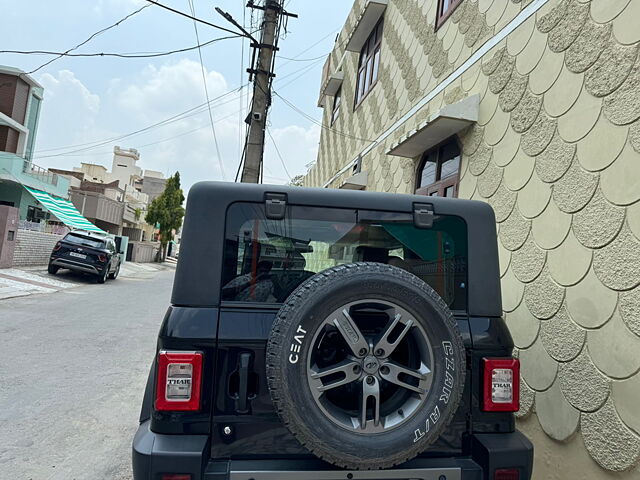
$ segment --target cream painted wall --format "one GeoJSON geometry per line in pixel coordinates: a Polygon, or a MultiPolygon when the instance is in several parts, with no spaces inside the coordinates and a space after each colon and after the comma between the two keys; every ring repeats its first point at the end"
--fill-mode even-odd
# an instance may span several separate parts
{"type": "MultiPolygon", "coordinates": [[[[504,312],[522,362],[522,401],[520,427],[531,436],[537,448],[535,478],[639,479],[640,445],[640,175],[640,27],[640,0],[465,0],[440,30],[434,32],[435,2],[390,0],[386,15],[379,82],[358,109],[343,108],[332,129],[323,129],[318,159],[305,178],[306,185],[323,186],[363,150],[363,169],[369,173],[367,189],[394,192],[413,192],[418,160],[387,155],[392,145],[443,106],[475,94],[481,95],[479,122],[458,136],[463,150],[459,196],[488,202],[495,208],[498,225],[504,312]],[[497,37],[515,18],[519,25],[460,75],[452,74],[486,43],[497,37]],[[448,86],[386,137],[380,135],[445,80],[448,86]],[[527,18],[529,10],[542,7],[527,18]]],[[[343,106],[353,106],[357,54],[347,53],[343,60],[343,106]]],[[[341,62],[343,45],[365,3],[357,0],[331,57],[333,67],[341,62]]],[[[327,185],[335,188],[351,173],[347,170],[327,185]]],[[[328,124],[331,99],[327,99],[323,123],[328,124]]]]}

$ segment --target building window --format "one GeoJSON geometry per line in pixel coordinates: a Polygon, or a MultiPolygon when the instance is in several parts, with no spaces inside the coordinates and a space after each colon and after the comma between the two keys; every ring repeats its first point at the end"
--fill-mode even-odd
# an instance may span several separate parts
{"type": "Polygon", "coordinates": [[[416,186],[416,193],[424,195],[448,197],[457,197],[458,181],[460,162],[460,149],[455,139],[451,138],[445,143],[428,151],[423,155],[418,172],[416,186]]]}
{"type": "Polygon", "coordinates": [[[436,28],[439,28],[462,2],[462,0],[438,0],[438,7],[436,23],[436,28]]]}
{"type": "Polygon", "coordinates": [[[333,124],[336,120],[339,115],[340,108],[341,102],[341,87],[339,87],[334,97],[331,118],[331,124],[333,124]]]}
{"type": "Polygon", "coordinates": [[[382,18],[372,32],[362,48],[360,55],[358,67],[358,74],[356,87],[355,102],[356,106],[363,100],[377,82],[380,63],[380,50],[382,38],[383,24],[382,18]]]}

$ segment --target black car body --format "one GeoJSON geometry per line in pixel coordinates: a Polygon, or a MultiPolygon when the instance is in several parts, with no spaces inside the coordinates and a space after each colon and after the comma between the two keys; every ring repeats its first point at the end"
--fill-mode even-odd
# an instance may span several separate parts
{"type": "Polygon", "coordinates": [[[117,250],[115,242],[110,235],[80,230],[68,232],[63,239],[57,242],[51,253],[48,268],[49,273],[54,274],[60,269],[66,269],[95,275],[102,284],[108,278],[116,278],[119,272],[121,260],[117,250]]]}
{"type": "MultiPolygon", "coordinates": [[[[133,443],[134,480],[186,480],[349,479],[530,480],[534,447],[515,427],[513,408],[488,409],[487,396],[500,385],[493,382],[487,361],[518,364],[512,357],[513,343],[502,314],[495,220],[491,207],[481,202],[420,196],[291,187],[204,182],[193,186],[189,194],[181,248],[170,306],[159,330],[157,352],[147,383],[138,430],[133,443]],[[327,265],[309,266],[309,244],[328,258],[353,258],[380,263],[380,248],[387,248],[387,260],[399,252],[396,245],[384,246],[391,234],[379,239],[372,234],[355,249],[338,241],[326,248],[309,241],[316,227],[311,224],[307,240],[290,235],[284,243],[280,233],[294,224],[307,225],[301,218],[319,218],[343,237],[381,226],[415,250],[427,249],[416,241],[416,235],[432,235],[438,261],[429,263],[410,258],[423,280],[433,285],[452,310],[463,347],[462,369],[466,371],[461,386],[459,403],[438,438],[412,459],[388,469],[366,471],[340,468],[316,457],[291,432],[275,408],[270,389],[268,345],[274,321],[293,290],[327,265]],[[196,359],[198,375],[189,377],[190,395],[183,407],[167,407],[165,400],[169,388],[167,366],[172,356],[196,359]],[[270,285],[260,290],[260,273],[256,269],[257,248],[262,261],[271,262],[270,285]],[[257,278],[243,297],[236,274],[257,278]],[[274,240],[267,249],[250,229],[264,225],[263,237],[274,240]],[[438,229],[451,219],[457,232],[442,243],[446,231],[438,229]],[[356,218],[353,229],[341,226],[342,218],[356,218]],[[253,275],[245,261],[253,255],[253,275]],[[196,393],[199,398],[195,405],[189,405],[196,393]],[[299,253],[307,259],[305,268],[299,253]]],[[[510,387],[517,392],[519,372],[515,369],[510,387]]],[[[426,432],[419,425],[408,446],[426,432]]],[[[291,356],[299,350],[292,343],[291,356]]]]}

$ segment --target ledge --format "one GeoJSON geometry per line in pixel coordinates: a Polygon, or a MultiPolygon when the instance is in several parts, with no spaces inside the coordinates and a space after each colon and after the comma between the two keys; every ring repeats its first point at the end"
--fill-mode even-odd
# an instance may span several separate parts
{"type": "Polygon", "coordinates": [[[344,80],[344,72],[340,71],[329,76],[326,82],[322,94],[328,96],[335,96],[335,95],[342,84],[344,80]]]}
{"type": "Polygon", "coordinates": [[[368,179],[368,172],[364,171],[355,174],[345,179],[342,183],[339,188],[341,189],[356,190],[363,190],[366,188],[368,179]]]}
{"type": "Polygon", "coordinates": [[[369,35],[380,19],[383,15],[388,5],[388,0],[368,0],[362,12],[356,22],[356,24],[347,41],[346,50],[353,52],[360,52],[369,35]]]}
{"type": "Polygon", "coordinates": [[[417,126],[417,128],[409,132],[391,147],[386,153],[390,155],[413,158],[423,154],[427,150],[459,132],[477,121],[479,108],[479,95],[474,95],[458,102],[444,107],[439,111],[417,126]]]}

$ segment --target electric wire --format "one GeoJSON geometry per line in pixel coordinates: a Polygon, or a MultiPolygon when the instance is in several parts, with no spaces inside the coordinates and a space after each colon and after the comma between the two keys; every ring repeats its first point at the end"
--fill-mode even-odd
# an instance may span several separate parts
{"type": "MultiPolygon", "coordinates": [[[[138,9],[127,15],[113,24],[98,31],[93,34],[84,41],[69,49],[63,53],[67,54],[79,48],[89,42],[94,38],[111,29],[118,26],[123,22],[135,15],[139,13],[151,5],[144,5],[138,9]]],[[[63,56],[64,55],[60,55],[53,58],[31,71],[26,74],[30,75],[49,65],[63,56]]],[[[233,33],[238,33],[236,32],[230,32],[233,33]]]]}
{"type": "Polygon", "coordinates": [[[285,162],[275,141],[273,137],[269,128],[267,126],[266,130],[269,137],[274,147],[278,157],[279,158],[285,172],[290,182],[292,179],[292,177],[287,168],[285,162]]]}
{"type": "MultiPolygon", "coordinates": [[[[198,46],[198,52],[205,95],[207,102],[208,111],[217,157],[222,179],[226,181],[226,178],[223,160],[221,155],[213,118],[207,83],[206,72],[203,61],[201,48],[198,46]]],[[[193,23],[197,44],[200,45],[199,35],[197,25],[195,18],[196,14],[193,0],[188,0],[191,12],[194,18],[193,23]]]]}
{"type": "Polygon", "coordinates": [[[185,13],[181,11],[160,3],[154,0],[145,0],[150,3],[157,6],[172,12],[176,14],[192,20],[226,32],[236,34],[242,36],[247,36],[243,34],[209,22],[205,20],[195,17],[195,15],[190,15],[185,13]]]}
{"type": "MultiPolygon", "coordinates": [[[[154,128],[171,124],[189,117],[206,111],[207,102],[199,105],[155,123],[129,133],[114,137],[97,141],[69,146],[53,148],[36,152],[36,154],[51,151],[62,150],[79,147],[85,147],[65,152],[56,154],[35,156],[35,159],[69,155],[68,154],[91,150],[100,146],[149,131],[154,128]]],[[[246,85],[227,92],[211,100],[212,103],[235,92],[241,91],[246,85]]],[[[234,97],[231,101],[235,101],[234,97]]]]}
{"type": "MultiPolygon", "coordinates": [[[[200,114],[206,111],[208,102],[205,102],[189,109],[137,130],[119,136],[83,143],[38,150],[35,152],[36,158],[48,158],[54,156],[66,156],[71,153],[76,153],[79,151],[64,152],[65,155],[58,154],[54,155],[37,155],[39,154],[64,150],[80,148],[80,151],[85,151],[93,149],[108,143],[116,141],[146,132],[150,130],[177,122],[189,117],[200,114]]],[[[282,81],[308,69],[310,65],[307,65],[276,79],[274,83],[283,89],[293,82],[287,82],[280,86],[282,81]]],[[[243,90],[249,93],[248,82],[239,87],[228,91],[210,100],[212,104],[231,94],[238,92],[242,95],[244,94],[243,90]]],[[[221,106],[236,100],[235,96],[234,98],[228,101],[217,103],[216,106],[221,106]]]]}
{"type": "Polygon", "coordinates": [[[31,51],[9,50],[0,50],[0,54],[44,55],[57,55],[61,57],[103,57],[132,58],[152,58],[171,55],[190,51],[207,46],[222,40],[237,38],[243,35],[234,35],[232,36],[228,36],[216,38],[195,46],[162,52],[146,53],[109,53],[105,52],[89,53],[72,53],[37,50],[31,51]]]}
{"type": "Polygon", "coordinates": [[[363,141],[370,142],[374,142],[374,140],[363,138],[358,137],[341,131],[331,127],[323,123],[318,121],[314,118],[300,109],[294,104],[285,98],[281,96],[278,92],[274,90],[274,94],[279,98],[290,108],[308,120],[326,130],[330,131],[339,135],[343,137],[363,141]]]}

